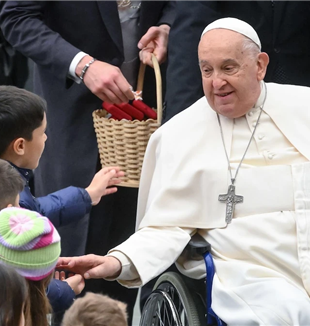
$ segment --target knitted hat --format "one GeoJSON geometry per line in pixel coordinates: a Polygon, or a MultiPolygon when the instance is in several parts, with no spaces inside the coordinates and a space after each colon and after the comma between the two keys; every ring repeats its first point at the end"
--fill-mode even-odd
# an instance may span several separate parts
{"type": "Polygon", "coordinates": [[[252,40],[252,41],[258,45],[259,49],[261,49],[261,43],[259,38],[256,32],[252,26],[245,22],[236,18],[232,18],[228,17],[229,18],[223,18],[216,20],[208,25],[204,30],[202,33],[201,37],[207,32],[214,29],[226,29],[234,31],[247,37],[252,40]]]}
{"type": "Polygon", "coordinates": [[[60,237],[57,231],[49,220],[36,212],[21,208],[13,207],[9,207],[0,211],[0,263],[6,265],[13,267],[18,273],[27,279],[36,281],[41,280],[53,272],[60,254],[60,237]]]}

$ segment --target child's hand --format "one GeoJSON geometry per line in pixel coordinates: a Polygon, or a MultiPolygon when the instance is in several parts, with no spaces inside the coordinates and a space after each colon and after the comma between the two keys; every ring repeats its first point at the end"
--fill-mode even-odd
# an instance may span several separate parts
{"type": "Polygon", "coordinates": [[[117,191],[117,187],[107,188],[107,187],[115,185],[121,182],[120,178],[124,176],[124,172],[120,171],[120,167],[106,167],[97,172],[94,177],[90,185],[86,189],[90,196],[92,201],[92,205],[96,205],[99,203],[102,196],[114,193],[117,191]]]}
{"type": "Polygon", "coordinates": [[[64,281],[68,283],[68,284],[72,289],[76,295],[80,294],[84,288],[85,286],[85,282],[83,277],[79,274],[74,274],[76,275],[71,276],[64,280],[64,281]]]}
{"type": "Polygon", "coordinates": [[[72,289],[74,291],[75,295],[77,295],[81,293],[85,286],[85,282],[83,277],[79,274],[76,274],[70,273],[68,278],[65,277],[65,272],[63,271],[55,271],[54,278],[68,283],[68,284],[72,289]]]}

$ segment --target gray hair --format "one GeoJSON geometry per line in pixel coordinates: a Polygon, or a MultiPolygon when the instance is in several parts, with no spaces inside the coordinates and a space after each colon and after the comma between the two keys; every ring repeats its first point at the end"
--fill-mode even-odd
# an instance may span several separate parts
{"type": "Polygon", "coordinates": [[[249,38],[245,36],[244,35],[243,47],[243,51],[246,51],[250,53],[250,54],[253,58],[257,56],[261,51],[257,44],[254,42],[249,38]]]}

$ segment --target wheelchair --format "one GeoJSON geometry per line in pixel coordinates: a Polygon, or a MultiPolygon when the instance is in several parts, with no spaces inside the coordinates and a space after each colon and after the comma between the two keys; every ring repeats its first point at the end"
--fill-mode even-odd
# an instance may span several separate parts
{"type": "Polygon", "coordinates": [[[174,272],[166,272],[160,276],[155,285],[152,292],[147,299],[143,308],[139,326],[227,326],[213,311],[211,307],[212,299],[211,295],[213,279],[215,271],[213,260],[211,254],[211,245],[197,233],[196,233],[189,242],[185,249],[186,254],[195,259],[195,258],[203,256],[207,271],[205,280],[194,280],[174,272]]]}

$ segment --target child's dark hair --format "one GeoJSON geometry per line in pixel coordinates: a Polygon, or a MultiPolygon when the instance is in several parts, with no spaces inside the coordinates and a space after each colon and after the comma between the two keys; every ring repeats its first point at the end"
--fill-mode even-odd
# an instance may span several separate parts
{"type": "Polygon", "coordinates": [[[28,294],[27,284],[25,279],[16,272],[13,268],[6,266],[0,264],[0,282],[1,286],[0,297],[0,325],[11,326],[16,326],[20,324],[21,316],[28,294]]]}
{"type": "Polygon", "coordinates": [[[6,207],[10,204],[14,205],[17,195],[24,189],[24,181],[19,173],[11,164],[4,160],[0,159],[0,210],[6,207]]]}
{"type": "Polygon", "coordinates": [[[12,141],[20,137],[24,138],[29,141],[32,140],[32,134],[34,130],[41,126],[46,110],[46,102],[39,96],[26,90],[18,88],[14,86],[0,86],[0,157],[4,153],[12,141]]]}

